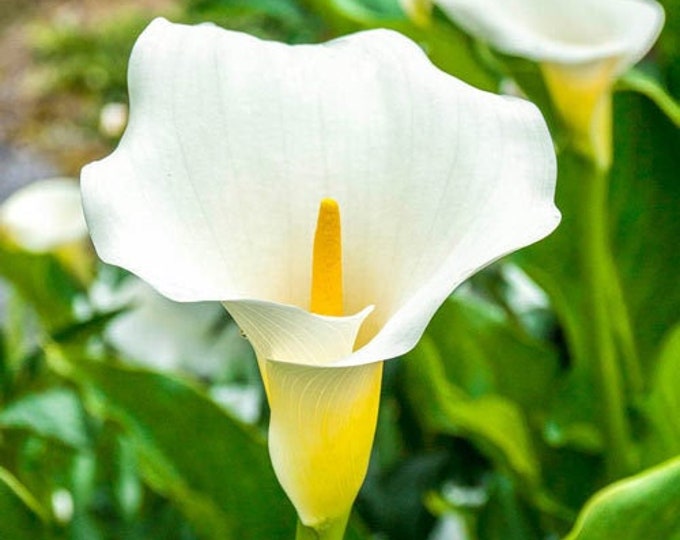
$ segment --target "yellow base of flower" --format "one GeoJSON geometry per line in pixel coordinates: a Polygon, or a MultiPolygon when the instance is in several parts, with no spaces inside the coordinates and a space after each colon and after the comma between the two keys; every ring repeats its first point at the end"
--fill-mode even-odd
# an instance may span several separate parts
{"type": "Polygon", "coordinates": [[[271,413],[269,432],[269,446],[271,457],[278,479],[297,510],[302,524],[315,528],[348,515],[367,471],[377,421],[382,373],[382,362],[347,368],[320,368],[268,362],[267,367],[271,413]]]}
{"type": "Polygon", "coordinates": [[[607,61],[599,61],[591,64],[568,66],[562,64],[544,63],[541,66],[545,82],[553,101],[556,110],[572,133],[574,144],[579,151],[593,158],[596,163],[604,169],[609,168],[612,152],[611,86],[613,85],[616,63],[614,58],[607,61]]]}

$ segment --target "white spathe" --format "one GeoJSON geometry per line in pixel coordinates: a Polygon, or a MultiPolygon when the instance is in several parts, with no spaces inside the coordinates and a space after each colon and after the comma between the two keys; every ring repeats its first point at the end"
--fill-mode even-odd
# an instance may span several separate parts
{"type": "Polygon", "coordinates": [[[648,52],[658,36],[664,21],[663,7],[652,0],[435,0],[442,10],[469,32],[489,42],[492,46],[505,53],[538,61],[562,64],[586,64],[615,58],[614,74],[619,74],[638,61],[648,52]]]}
{"type": "Polygon", "coordinates": [[[88,233],[81,204],[81,196],[78,181],[72,178],[51,178],[34,182],[12,194],[0,207],[0,230],[22,249],[33,252],[47,252],[75,242],[86,240],[88,233]]]}
{"type": "Polygon", "coordinates": [[[414,42],[386,29],[360,33],[320,45],[285,45],[206,25],[189,27],[157,19],[144,31],[134,48],[129,66],[130,122],[115,153],[82,169],[82,187],[85,211],[96,248],[105,261],[130,269],[170,298],[181,301],[222,300],[264,359],[313,366],[353,366],[400,356],[414,346],[437,308],[456,286],[479,269],[502,256],[548,235],[560,221],[553,201],[556,172],[552,144],[541,114],[528,102],[481,92],[434,68],[414,42]],[[343,225],[345,317],[325,317],[309,313],[312,242],[319,201],[330,196],[339,202],[343,225]]]}

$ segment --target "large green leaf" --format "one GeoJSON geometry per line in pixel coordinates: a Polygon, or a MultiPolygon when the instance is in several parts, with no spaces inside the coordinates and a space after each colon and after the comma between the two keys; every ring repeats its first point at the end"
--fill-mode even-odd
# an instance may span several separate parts
{"type": "Polygon", "coordinates": [[[454,296],[444,303],[428,327],[427,333],[434,341],[440,353],[445,370],[451,381],[460,386],[471,396],[477,397],[492,393],[496,393],[528,408],[538,408],[544,405],[553,390],[558,372],[557,352],[551,347],[532,338],[510,322],[503,311],[488,302],[460,296],[454,296]]]}
{"type": "Polygon", "coordinates": [[[543,538],[537,526],[537,520],[536,516],[518,494],[513,483],[503,476],[496,474],[489,477],[488,500],[482,509],[476,523],[477,535],[478,540],[530,540],[543,538]]]}
{"type": "Polygon", "coordinates": [[[566,540],[630,540],[651,539],[680,540],[680,457],[652,469],[609,486],[596,494],[583,509],[572,532],[567,536],[566,540]]]}
{"type": "Polygon", "coordinates": [[[66,445],[76,448],[82,448],[88,446],[89,440],[84,412],[76,394],[72,390],[56,388],[45,392],[27,395],[16,401],[8,404],[0,413],[0,427],[29,430],[32,434],[55,439],[66,445]]]}
{"type": "Polygon", "coordinates": [[[48,254],[33,254],[9,247],[0,241],[0,276],[8,281],[31,306],[50,329],[59,328],[73,321],[73,300],[79,294],[84,294],[84,289],[72,275],[60,264],[56,258],[48,254]]]}
{"type": "Polygon", "coordinates": [[[498,395],[490,394],[473,399],[449,380],[444,369],[443,353],[439,351],[433,339],[427,335],[422,338],[420,343],[404,360],[405,388],[414,411],[423,426],[430,432],[456,435],[468,438],[500,467],[509,470],[528,484],[534,486],[538,484],[540,475],[539,465],[533,449],[528,428],[522,411],[515,403],[498,395]]]}
{"type": "Polygon", "coordinates": [[[645,407],[646,412],[652,425],[651,435],[646,442],[644,454],[647,463],[651,464],[680,454],[680,425],[677,421],[680,417],[680,325],[677,325],[663,347],[652,384],[650,395],[645,407]]]}
{"type": "Polygon", "coordinates": [[[47,520],[47,514],[27,489],[8,471],[0,466],[0,538],[10,540],[44,540],[48,538],[47,528],[45,524],[47,520]]]}
{"type": "Polygon", "coordinates": [[[624,92],[617,95],[615,111],[615,159],[611,179],[611,197],[615,236],[615,251],[619,265],[625,293],[633,319],[642,363],[649,365],[656,357],[664,335],[680,318],[680,281],[676,270],[680,267],[680,250],[675,248],[680,237],[680,221],[678,217],[678,202],[680,198],[680,183],[678,179],[678,157],[680,153],[680,131],[653,102],[637,93],[624,92]]]}
{"type": "Polygon", "coordinates": [[[127,430],[138,454],[142,474],[154,488],[176,502],[205,538],[224,540],[231,539],[258,540],[293,537],[295,514],[276,481],[263,441],[252,431],[227,414],[195,388],[178,379],[152,372],[85,361],[64,365],[62,359],[53,361],[59,368],[87,386],[91,385],[103,408],[103,413],[119,420],[127,430]]]}

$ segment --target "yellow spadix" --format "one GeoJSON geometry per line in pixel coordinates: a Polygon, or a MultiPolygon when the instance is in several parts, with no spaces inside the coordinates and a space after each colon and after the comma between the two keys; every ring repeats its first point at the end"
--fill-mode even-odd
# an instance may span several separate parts
{"type": "Polygon", "coordinates": [[[339,316],[343,315],[343,287],[341,227],[339,206],[334,199],[326,198],[321,201],[318,216],[313,248],[310,310],[314,313],[324,315],[339,316]]]}

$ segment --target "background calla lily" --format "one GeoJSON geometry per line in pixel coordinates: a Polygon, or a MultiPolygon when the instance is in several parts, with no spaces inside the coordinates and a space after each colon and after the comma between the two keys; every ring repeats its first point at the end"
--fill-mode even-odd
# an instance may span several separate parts
{"type": "Polygon", "coordinates": [[[57,177],[34,182],[14,192],[0,207],[0,236],[4,237],[9,243],[25,251],[36,253],[52,253],[83,282],[91,281],[93,257],[82,207],[79,183],[75,178],[57,177]]]}
{"type": "Polygon", "coordinates": [[[554,204],[555,170],[553,146],[541,116],[530,103],[480,92],[434,68],[416,45],[397,33],[382,30],[365,32],[320,45],[287,46],[207,25],[189,27],[156,20],[141,35],[129,60],[130,122],[115,153],[82,169],[82,188],[87,219],[96,248],[103,260],[132,270],[168,297],[179,301],[220,300],[249,338],[257,355],[271,408],[270,449],[276,473],[305,525],[321,529],[346,518],[366,471],[377,413],[382,361],[403,354],[415,345],[434,312],[457,285],[492,260],[546,236],[560,221],[554,204]],[[337,202],[342,217],[343,315],[329,316],[310,312],[311,254],[319,202],[328,196],[337,202]]]}
{"type": "Polygon", "coordinates": [[[104,334],[106,341],[122,354],[125,361],[163,372],[181,372],[198,376],[204,380],[219,381],[211,390],[212,398],[245,422],[253,423],[259,418],[262,396],[261,387],[250,383],[251,379],[245,376],[244,370],[251,371],[242,364],[252,361],[249,346],[235,325],[226,323],[228,319],[224,309],[216,302],[178,303],[165,298],[143,281],[130,275],[120,283],[103,271],[89,289],[90,301],[95,308],[103,313],[123,309],[108,325],[104,334]],[[232,361],[229,366],[225,366],[225,357],[232,361]]]}
{"type": "Polygon", "coordinates": [[[91,286],[90,295],[93,305],[103,312],[126,308],[124,312],[116,316],[108,327],[105,334],[110,343],[125,355],[125,359],[160,371],[185,371],[206,378],[215,377],[219,370],[220,364],[232,344],[226,333],[215,336],[217,324],[226,315],[219,305],[214,303],[202,303],[182,304],[171,301],[160,295],[146,283],[134,277],[129,277],[120,284],[113,285],[105,279],[100,279],[91,286]]]}
{"type": "Polygon", "coordinates": [[[12,194],[0,207],[0,230],[14,243],[27,251],[36,252],[48,252],[87,238],[87,228],[82,210],[80,190],[77,180],[70,178],[52,178],[34,182],[12,194]]]}
{"type": "Polygon", "coordinates": [[[649,50],[660,33],[664,19],[663,8],[654,0],[577,0],[566,2],[557,0],[436,0],[442,10],[469,32],[485,40],[504,53],[537,61],[541,64],[545,80],[557,110],[577,137],[577,142],[601,159],[611,153],[609,137],[610,121],[609,99],[611,87],[617,76],[641,59],[649,50]]]}

